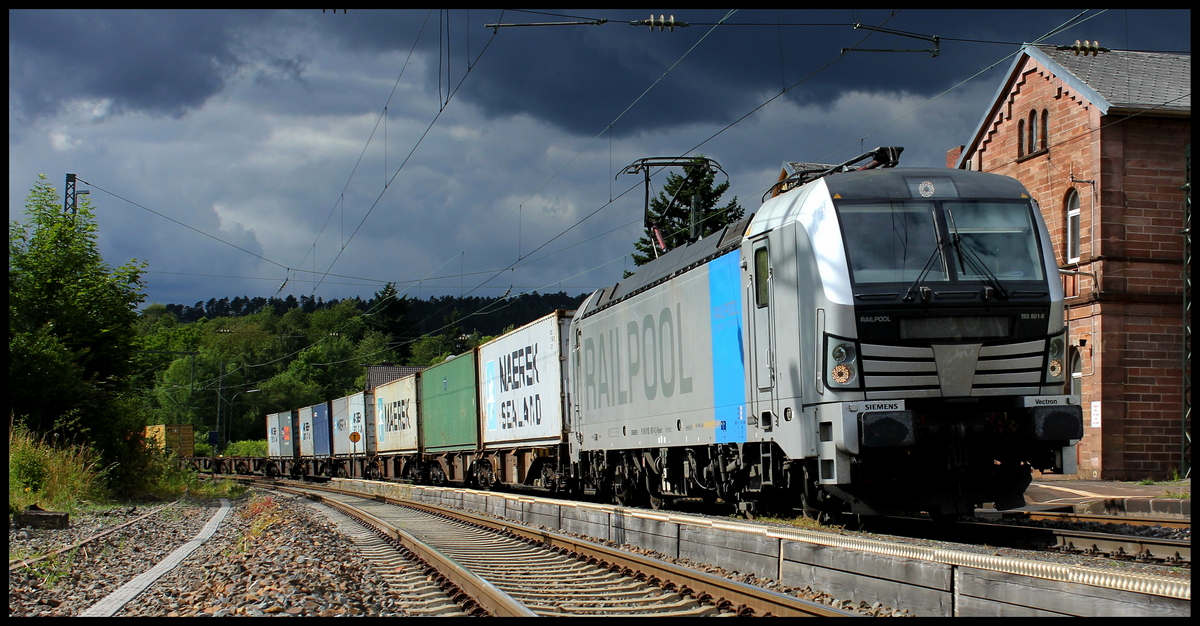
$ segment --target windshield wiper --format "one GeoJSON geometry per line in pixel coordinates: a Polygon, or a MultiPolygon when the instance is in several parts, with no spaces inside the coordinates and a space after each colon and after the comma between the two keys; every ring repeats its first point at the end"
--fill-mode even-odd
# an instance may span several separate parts
{"type": "MultiPolygon", "coordinates": [[[[961,261],[965,260],[979,272],[975,276],[990,286],[998,295],[999,299],[1004,300],[1009,299],[1009,293],[1002,285],[1000,279],[990,270],[969,245],[963,246],[961,235],[956,230],[952,237],[952,243],[959,252],[958,257],[961,261]]],[[[988,295],[985,291],[985,300],[988,295]]]]}
{"type": "MultiPolygon", "coordinates": [[[[925,278],[932,268],[934,260],[940,256],[943,250],[944,244],[943,240],[939,237],[936,246],[919,275],[908,288],[903,296],[903,301],[907,302],[911,302],[914,297],[913,291],[925,278]]],[[[922,301],[929,301],[932,292],[931,288],[921,285],[920,289],[922,301]]]]}

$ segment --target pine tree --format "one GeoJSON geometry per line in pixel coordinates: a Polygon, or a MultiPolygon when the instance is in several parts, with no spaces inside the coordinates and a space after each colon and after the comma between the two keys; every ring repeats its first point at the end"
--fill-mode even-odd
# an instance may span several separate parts
{"type": "MultiPolygon", "coordinates": [[[[718,206],[722,195],[727,191],[730,185],[728,181],[715,184],[715,172],[709,169],[703,160],[699,160],[694,164],[684,165],[684,174],[670,173],[661,192],[649,202],[649,223],[657,224],[668,251],[689,243],[691,211],[694,196],[699,196],[700,204],[698,236],[702,238],[719,231],[729,224],[740,220],[744,214],[744,209],[737,201],[737,196],[723,205],[718,206]]],[[[636,265],[641,266],[664,254],[663,249],[658,249],[657,238],[652,228],[647,228],[642,236],[634,245],[636,251],[631,255],[636,265]]]]}

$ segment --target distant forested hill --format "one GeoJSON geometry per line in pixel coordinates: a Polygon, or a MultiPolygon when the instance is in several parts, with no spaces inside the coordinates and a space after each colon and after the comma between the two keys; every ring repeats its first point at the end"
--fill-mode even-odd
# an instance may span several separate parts
{"type": "MultiPolygon", "coordinates": [[[[498,335],[510,326],[518,327],[533,321],[557,309],[573,310],[580,304],[587,294],[570,296],[563,292],[541,294],[535,292],[508,298],[466,297],[443,296],[424,300],[409,299],[407,320],[414,325],[418,335],[436,333],[454,311],[458,312],[458,325],[467,333],[477,332],[482,335],[498,335]]],[[[165,304],[166,310],[175,315],[179,322],[190,323],[204,318],[239,317],[257,313],[268,307],[277,315],[281,316],[288,311],[297,308],[307,313],[331,308],[342,302],[338,299],[324,300],[303,295],[298,299],[290,294],[285,298],[242,297],[216,299],[212,298],[205,302],[197,302],[193,305],[165,304]]],[[[357,297],[352,300],[360,311],[371,312],[377,299],[364,300],[357,297]]]]}

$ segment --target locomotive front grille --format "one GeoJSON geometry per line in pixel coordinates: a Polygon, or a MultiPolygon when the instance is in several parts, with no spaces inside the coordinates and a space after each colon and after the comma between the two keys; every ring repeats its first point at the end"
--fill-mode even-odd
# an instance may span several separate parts
{"type": "Polygon", "coordinates": [[[882,399],[896,396],[898,392],[905,397],[942,397],[944,393],[943,377],[949,370],[963,375],[963,368],[969,368],[973,374],[968,395],[977,396],[1021,394],[1034,394],[1039,393],[1047,341],[1040,339],[1014,343],[982,346],[977,343],[978,351],[975,359],[959,357],[956,362],[940,364],[943,375],[939,375],[939,364],[933,346],[905,346],[874,344],[861,344],[863,382],[867,399],[882,399]]]}

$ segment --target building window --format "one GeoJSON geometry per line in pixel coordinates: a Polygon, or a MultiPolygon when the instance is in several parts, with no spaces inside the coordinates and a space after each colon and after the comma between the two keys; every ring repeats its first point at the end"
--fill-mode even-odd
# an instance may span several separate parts
{"type": "Polygon", "coordinates": [[[1074,263],[1079,261],[1081,248],[1081,215],[1079,194],[1075,189],[1071,189],[1068,193],[1066,204],[1067,225],[1066,232],[1067,263],[1074,263]]]}
{"type": "Polygon", "coordinates": [[[1018,147],[1017,145],[1018,158],[1025,156],[1025,152],[1024,148],[1025,144],[1025,120],[1019,120],[1018,123],[1018,147]]]}
{"type": "Polygon", "coordinates": [[[1070,350],[1071,378],[1069,382],[1069,386],[1066,392],[1071,395],[1078,397],[1082,396],[1082,356],[1080,348],[1073,346],[1070,350]]]}
{"type": "Polygon", "coordinates": [[[1048,110],[1043,108],[1041,115],[1041,150],[1048,150],[1049,145],[1048,140],[1048,110]]]}
{"type": "Polygon", "coordinates": [[[1037,110],[1030,111],[1028,130],[1029,134],[1028,145],[1029,153],[1035,153],[1038,149],[1038,127],[1037,110]]]}

